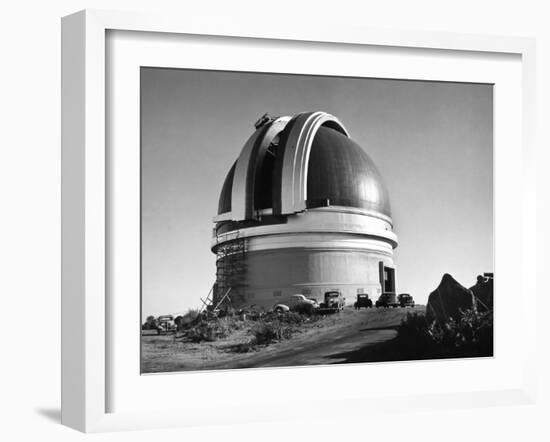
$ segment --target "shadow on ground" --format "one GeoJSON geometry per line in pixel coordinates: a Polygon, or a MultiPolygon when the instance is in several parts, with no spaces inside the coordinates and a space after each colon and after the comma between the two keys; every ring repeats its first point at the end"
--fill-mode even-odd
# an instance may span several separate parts
{"type": "Polygon", "coordinates": [[[36,414],[37,414],[50,421],[56,423],[61,423],[61,410],[58,408],[37,408],[39,409],[35,409],[36,414]]]}
{"type": "Polygon", "coordinates": [[[334,360],[333,364],[357,363],[380,362],[394,362],[399,361],[403,362],[421,360],[453,359],[460,358],[485,357],[493,357],[492,350],[484,352],[475,352],[467,351],[448,354],[429,352],[422,352],[408,351],[401,346],[396,338],[387,341],[364,346],[358,349],[345,352],[335,353],[327,356],[327,359],[334,360]]]}
{"type": "MultiPolygon", "coordinates": [[[[367,345],[354,350],[332,354],[326,357],[329,359],[334,359],[336,364],[371,362],[382,362],[403,360],[403,355],[399,353],[395,340],[396,339],[391,339],[391,340],[375,344],[367,345]]],[[[365,329],[361,331],[370,330],[378,330],[389,329],[387,328],[381,327],[379,328],[365,329]]]]}
{"type": "Polygon", "coordinates": [[[358,331],[362,332],[367,331],[388,330],[393,330],[397,331],[398,330],[398,326],[393,327],[381,326],[379,327],[371,327],[363,328],[358,331]]]}

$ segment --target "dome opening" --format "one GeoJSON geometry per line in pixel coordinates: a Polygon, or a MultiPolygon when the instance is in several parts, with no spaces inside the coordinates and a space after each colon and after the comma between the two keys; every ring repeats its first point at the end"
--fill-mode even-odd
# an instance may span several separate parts
{"type": "Polygon", "coordinates": [[[232,192],[232,188],[233,182],[237,161],[235,161],[232,166],[227,175],[224,181],[220,195],[218,205],[218,214],[222,214],[228,212],[230,212],[232,208],[231,204],[232,192]]]}
{"type": "Polygon", "coordinates": [[[275,162],[275,155],[272,150],[268,149],[256,175],[254,194],[254,206],[255,210],[259,210],[272,208],[273,173],[275,162]]]}
{"type": "Polygon", "coordinates": [[[342,134],[347,136],[346,132],[345,131],[341,125],[335,121],[329,120],[322,124],[321,127],[326,127],[334,130],[342,134]]]}

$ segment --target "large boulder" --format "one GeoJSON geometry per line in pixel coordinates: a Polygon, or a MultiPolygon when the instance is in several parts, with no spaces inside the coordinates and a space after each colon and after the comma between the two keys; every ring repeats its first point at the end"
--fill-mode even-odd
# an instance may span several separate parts
{"type": "Polygon", "coordinates": [[[472,286],[470,289],[473,293],[477,311],[480,312],[484,312],[493,310],[493,277],[485,277],[481,275],[477,277],[477,281],[476,285],[472,286]]]}
{"type": "Polygon", "coordinates": [[[426,311],[426,319],[430,322],[434,321],[441,322],[446,322],[452,318],[456,320],[460,319],[460,311],[472,309],[474,305],[473,300],[473,294],[471,291],[460,284],[449,274],[444,274],[439,286],[429,295],[426,311]]]}

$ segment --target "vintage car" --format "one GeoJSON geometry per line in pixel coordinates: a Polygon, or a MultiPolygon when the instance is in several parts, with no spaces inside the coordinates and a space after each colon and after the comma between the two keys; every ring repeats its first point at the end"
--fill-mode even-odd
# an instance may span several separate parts
{"type": "Polygon", "coordinates": [[[378,299],[375,304],[375,307],[378,308],[399,307],[399,303],[397,302],[396,295],[395,293],[387,292],[386,293],[382,293],[378,299]]]}
{"type": "Polygon", "coordinates": [[[172,315],[162,315],[157,318],[158,329],[157,327],[158,334],[175,333],[177,330],[177,325],[172,315]]]}
{"type": "Polygon", "coordinates": [[[333,290],[324,293],[324,300],[319,307],[319,311],[324,312],[338,312],[344,309],[345,303],[345,299],[342,294],[339,290],[333,290]]]}
{"type": "Polygon", "coordinates": [[[275,305],[273,309],[278,312],[285,312],[290,310],[294,310],[305,304],[311,305],[314,309],[318,308],[318,304],[317,304],[316,300],[308,298],[302,294],[295,294],[292,295],[284,301],[275,305]]]}
{"type": "Polygon", "coordinates": [[[373,303],[371,299],[369,298],[368,294],[357,294],[356,301],[354,304],[354,309],[358,310],[363,307],[366,308],[371,308],[373,307],[373,303]]]}
{"type": "Polygon", "coordinates": [[[398,295],[398,301],[401,307],[414,307],[415,303],[413,298],[410,294],[404,293],[398,295]]]}

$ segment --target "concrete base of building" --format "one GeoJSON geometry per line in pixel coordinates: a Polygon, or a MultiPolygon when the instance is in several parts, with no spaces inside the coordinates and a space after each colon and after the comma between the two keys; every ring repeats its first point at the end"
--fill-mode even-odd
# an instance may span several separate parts
{"type": "Polygon", "coordinates": [[[326,291],[340,290],[346,299],[346,304],[353,305],[357,294],[367,294],[375,301],[382,292],[395,290],[395,279],[393,251],[397,244],[397,239],[391,228],[390,220],[355,209],[329,207],[311,210],[287,217],[284,224],[270,224],[238,229],[225,233],[215,234],[212,249],[218,255],[217,266],[217,289],[215,299],[220,299],[231,286],[230,296],[234,308],[254,307],[269,309],[279,303],[285,303],[291,295],[301,294],[321,302],[326,291]]]}
{"type": "Polygon", "coordinates": [[[232,305],[236,308],[254,307],[268,309],[279,303],[286,303],[292,294],[302,294],[319,302],[323,300],[325,291],[340,290],[346,299],[346,305],[352,305],[359,293],[369,295],[374,302],[382,292],[382,284],[380,278],[380,266],[394,268],[393,259],[386,255],[363,249],[293,248],[246,252],[246,261],[239,286],[232,289],[231,294],[232,305]]]}

